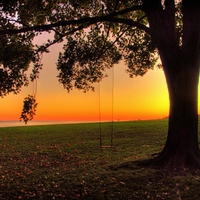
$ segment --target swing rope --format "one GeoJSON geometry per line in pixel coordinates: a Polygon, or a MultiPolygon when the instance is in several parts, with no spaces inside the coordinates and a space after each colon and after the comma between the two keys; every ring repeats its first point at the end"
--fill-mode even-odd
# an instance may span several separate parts
{"type": "Polygon", "coordinates": [[[113,147],[113,143],[114,127],[114,66],[112,69],[112,78],[111,76],[112,80],[112,89],[111,106],[111,124],[110,141],[110,145],[105,146],[103,145],[102,132],[102,124],[101,107],[101,91],[100,82],[98,83],[99,99],[99,124],[100,140],[100,147],[103,148],[111,148],[113,147]]]}
{"type": "MultiPolygon", "coordinates": [[[[112,95],[111,99],[112,103],[111,110],[111,127],[110,142],[110,146],[103,146],[102,141],[102,127],[101,110],[101,97],[100,86],[100,82],[98,82],[99,99],[99,121],[100,137],[100,147],[103,148],[112,148],[113,146],[113,141],[114,125],[114,67],[112,67],[112,95]]],[[[111,23],[110,23],[107,31],[106,38],[106,40],[109,36],[110,31],[111,27],[111,23]]],[[[114,13],[116,11],[119,1],[120,0],[116,0],[114,9],[114,13]]],[[[108,48],[104,49],[103,47],[102,49],[102,54],[107,51],[108,48]]],[[[117,38],[111,46],[115,44],[114,43],[119,39],[117,38]]],[[[122,35],[118,36],[121,37],[121,36],[122,35]]]]}
{"type": "MultiPolygon", "coordinates": [[[[33,97],[36,98],[36,96],[38,87],[37,78],[38,80],[37,76],[33,81],[33,97]]],[[[41,53],[40,53],[38,65],[41,66],[42,66],[41,62],[42,63],[43,56],[43,52],[41,53]]]]}

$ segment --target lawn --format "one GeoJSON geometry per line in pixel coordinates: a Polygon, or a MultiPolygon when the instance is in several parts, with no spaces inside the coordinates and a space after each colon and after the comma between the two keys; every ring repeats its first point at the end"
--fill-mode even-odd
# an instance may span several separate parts
{"type": "MultiPolygon", "coordinates": [[[[147,199],[162,200],[160,199],[181,200],[200,200],[200,177],[196,175],[178,176],[166,175],[161,171],[149,168],[143,168],[130,163],[134,161],[145,159],[162,150],[165,143],[167,130],[167,120],[149,121],[114,122],[114,133],[113,148],[101,149],[99,143],[99,123],[83,124],[57,125],[29,126],[21,127],[0,128],[0,200],[19,199],[70,199],[130,199],[137,200],[147,199]]],[[[102,133],[103,145],[110,145],[111,123],[102,123],[102,133]]]]}

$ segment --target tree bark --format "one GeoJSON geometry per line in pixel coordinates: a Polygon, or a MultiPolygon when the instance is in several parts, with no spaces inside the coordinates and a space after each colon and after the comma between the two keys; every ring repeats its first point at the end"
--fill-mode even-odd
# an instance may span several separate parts
{"type": "Polygon", "coordinates": [[[167,80],[169,93],[170,105],[169,122],[168,131],[168,135],[166,143],[164,148],[160,155],[154,160],[166,168],[187,169],[200,169],[200,158],[198,142],[198,111],[197,107],[198,87],[198,80],[199,70],[197,66],[195,71],[195,69],[188,69],[183,65],[180,71],[175,77],[173,74],[173,78],[167,80]]]}
{"type": "Polygon", "coordinates": [[[199,8],[200,10],[200,2],[192,0],[184,0],[182,9],[183,15],[183,33],[182,37],[177,37],[175,22],[175,10],[174,1],[172,0],[165,1],[165,9],[161,5],[161,1],[144,0],[145,11],[147,15],[151,30],[153,30],[151,37],[155,42],[158,48],[164,71],[168,88],[170,104],[167,140],[163,150],[151,163],[158,166],[168,169],[194,169],[192,170],[200,169],[200,155],[198,143],[198,86],[200,59],[200,25],[198,21],[200,18],[199,8]]]}
{"type": "Polygon", "coordinates": [[[200,169],[200,155],[198,143],[198,91],[199,69],[200,64],[199,59],[199,47],[197,39],[195,43],[189,43],[181,48],[183,49],[176,48],[176,44],[171,43],[171,45],[164,48],[160,44],[160,53],[162,61],[169,93],[170,107],[169,113],[168,132],[167,140],[164,148],[160,155],[154,160],[156,164],[168,169],[183,169],[181,170],[190,169],[194,170],[196,169],[200,169]]]}

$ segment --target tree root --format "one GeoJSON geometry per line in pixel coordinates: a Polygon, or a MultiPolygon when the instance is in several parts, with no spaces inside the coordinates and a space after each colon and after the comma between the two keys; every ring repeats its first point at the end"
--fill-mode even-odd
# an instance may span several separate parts
{"type": "Polygon", "coordinates": [[[139,160],[136,164],[139,166],[144,167],[149,167],[156,168],[165,172],[177,172],[181,174],[191,173],[200,174],[200,154],[196,152],[195,154],[190,152],[188,155],[183,155],[177,154],[171,155],[166,152],[165,153],[161,152],[160,154],[154,154],[152,155],[153,157],[149,159],[140,161],[139,160]]]}

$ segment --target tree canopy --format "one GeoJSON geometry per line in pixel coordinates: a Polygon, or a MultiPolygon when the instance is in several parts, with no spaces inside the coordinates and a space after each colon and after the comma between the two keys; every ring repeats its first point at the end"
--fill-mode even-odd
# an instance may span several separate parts
{"type": "Polygon", "coordinates": [[[0,23],[1,50],[0,54],[1,72],[1,96],[5,95],[11,92],[19,92],[22,86],[28,84],[28,78],[26,72],[31,62],[34,63],[33,72],[31,76],[31,80],[38,78],[41,67],[39,63],[41,53],[48,52],[48,48],[56,43],[63,42],[63,51],[59,56],[57,66],[59,73],[59,80],[68,91],[74,87],[86,91],[93,88],[92,83],[99,81],[103,78],[105,69],[112,67],[113,65],[123,59],[128,67],[127,71],[131,76],[145,74],[147,70],[153,68],[157,59],[157,52],[155,44],[150,38],[150,30],[145,12],[145,8],[142,1],[94,1],[90,0],[80,1],[57,0],[35,1],[20,0],[10,1],[5,0],[0,3],[1,12],[0,13],[0,23]],[[54,35],[54,39],[48,39],[41,45],[34,44],[34,38],[43,32],[47,32],[54,35]]]}

